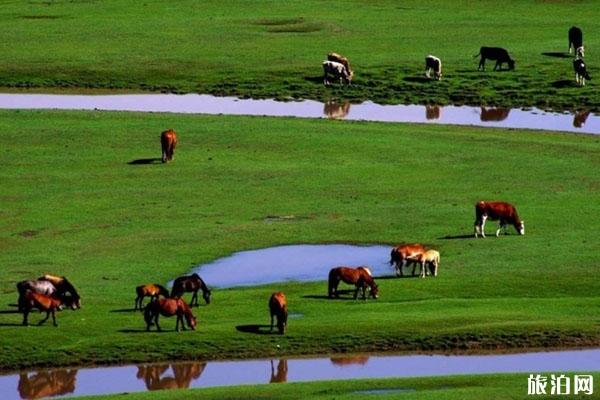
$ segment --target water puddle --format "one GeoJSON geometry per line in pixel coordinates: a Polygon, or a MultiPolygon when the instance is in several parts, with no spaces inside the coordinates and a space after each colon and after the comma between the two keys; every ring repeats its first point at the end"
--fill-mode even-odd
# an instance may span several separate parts
{"type": "Polygon", "coordinates": [[[184,95],[166,94],[96,95],[12,94],[0,94],[0,109],[43,109],[166,112],[202,114],[249,115],[264,116],[286,116],[308,118],[322,118],[390,122],[430,123],[560,131],[596,134],[600,134],[600,116],[584,111],[572,114],[547,112],[534,108],[528,110],[462,106],[379,105],[369,101],[359,104],[328,102],[324,103],[310,100],[283,102],[272,100],[239,99],[234,97],[217,97],[209,95],[188,94],[184,95]]]}
{"type": "MultiPolygon", "coordinates": [[[[102,368],[71,368],[31,371],[18,374],[0,376],[0,391],[3,400],[28,399],[55,396],[75,396],[109,394],[178,388],[193,388],[286,382],[300,382],[324,380],[341,380],[367,378],[437,376],[453,374],[528,373],[551,372],[600,371],[600,349],[587,350],[496,355],[459,356],[432,355],[371,356],[365,355],[326,358],[199,362],[185,362],[133,365],[102,368]]],[[[411,390],[407,389],[388,389],[393,390],[411,390]]]]}
{"type": "Polygon", "coordinates": [[[394,270],[389,264],[391,246],[374,245],[366,246],[335,244],[333,245],[296,245],[280,246],[263,249],[239,252],[234,254],[194,268],[192,272],[197,272],[210,287],[217,287],[224,288],[238,286],[258,285],[286,281],[304,281],[327,280],[330,269],[340,265],[353,266],[368,265],[374,276],[394,275],[394,270]]]}

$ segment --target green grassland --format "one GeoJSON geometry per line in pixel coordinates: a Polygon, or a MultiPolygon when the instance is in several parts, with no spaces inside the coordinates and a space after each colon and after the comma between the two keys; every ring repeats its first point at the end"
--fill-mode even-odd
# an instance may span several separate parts
{"type": "MultiPolygon", "coordinates": [[[[395,399],[410,400],[415,399],[472,400],[488,399],[507,400],[537,398],[555,398],[556,396],[527,396],[527,374],[498,374],[491,375],[381,379],[360,380],[278,384],[188,390],[166,390],[154,392],[92,397],[90,398],[112,400],[124,398],[131,400],[158,400],[201,399],[205,400],[218,399],[290,399],[355,399],[359,397],[367,399],[395,399]]],[[[569,398],[591,399],[600,397],[595,390],[593,395],[565,396],[569,398]]],[[[600,378],[599,374],[592,374],[595,382],[600,378]]],[[[550,388],[548,384],[548,395],[550,388]]]]}
{"type": "Polygon", "coordinates": [[[4,1],[0,9],[1,27],[0,87],[16,89],[60,90],[117,89],[141,91],[193,92],[261,98],[300,98],[324,100],[333,97],[356,101],[368,100],[387,103],[483,104],[505,106],[600,110],[600,94],[594,79],[584,88],[575,87],[571,58],[566,56],[568,27],[576,25],[583,29],[587,65],[592,77],[600,76],[600,31],[597,23],[600,13],[595,1],[445,1],[435,0],[385,1],[341,1],[325,3],[309,0],[298,2],[264,1],[212,1],[114,0],[106,1],[40,0],[24,2],[4,1]],[[348,56],[356,74],[352,88],[323,88],[321,62],[330,50],[348,56]],[[492,72],[489,64],[487,72],[476,72],[478,59],[473,58],[481,46],[506,47],[517,63],[514,72],[492,72]],[[431,53],[443,59],[445,77],[440,83],[423,80],[424,57],[431,53]]]}
{"type": "Polygon", "coordinates": [[[598,260],[600,138],[593,136],[482,128],[270,118],[90,112],[0,111],[0,264],[3,272],[0,282],[0,368],[5,370],[48,365],[96,364],[181,359],[213,359],[371,351],[477,351],[482,349],[587,346],[600,344],[598,260]],[[381,299],[364,301],[326,300],[326,282],[288,283],[214,291],[213,303],[194,310],[200,323],[196,332],[174,333],[175,320],[163,320],[164,333],[146,333],[142,315],[132,311],[136,285],[153,282],[164,283],[200,264],[238,251],[292,243],[397,243],[405,241],[421,241],[441,250],[440,275],[434,279],[380,279],[381,299]],[[82,310],[58,313],[59,326],[21,327],[21,315],[15,313],[16,281],[51,273],[67,275],[82,293],[82,310]],[[474,203],[481,199],[502,199],[514,203],[525,221],[528,234],[472,239],[474,203]],[[245,333],[235,327],[268,324],[267,298],[276,289],[287,292],[290,310],[303,316],[291,320],[286,336],[245,333]],[[174,163],[130,165],[130,161],[160,157],[159,132],[168,127],[175,127],[181,138],[174,163]],[[275,222],[264,217],[289,214],[298,218],[275,222]]]}

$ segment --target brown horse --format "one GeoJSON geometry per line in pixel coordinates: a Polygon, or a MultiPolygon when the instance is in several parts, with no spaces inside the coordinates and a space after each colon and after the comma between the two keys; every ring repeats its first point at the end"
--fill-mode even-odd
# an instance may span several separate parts
{"type": "Polygon", "coordinates": [[[150,329],[151,325],[155,324],[158,331],[161,331],[158,321],[159,316],[162,315],[166,317],[177,316],[176,326],[176,330],[180,332],[180,323],[182,328],[186,330],[183,320],[185,316],[187,324],[190,329],[194,330],[197,324],[197,320],[192,313],[190,307],[180,298],[156,298],[146,306],[144,315],[148,332],[150,329]]]}
{"type": "Polygon", "coordinates": [[[18,307],[20,312],[24,312],[25,294],[30,291],[50,296],[52,295],[62,299],[64,303],[68,303],[74,310],[81,307],[81,302],[79,294],[72,284],[64,277],[58,277],[51,275],[45,275],[35,280],[27,280],[21,281],[16,284],[17,290],[19,294],[18,301],[18,307]]]}
{"type": "Polygon", "coordinates": [[[62,369],[42,371],[29,374],[24,372],[19,375],[18,391],[21,399],[38,399],[68,394],[74,392],[75,388],[76,377],[78,370],[69,368],[67,369],[62,369]]]}
{"type": "Polygon", "coordinates": [[[352,267],[337,267],[330,270],[328,284],[328,295],[330,298],[335,297],[339,297],[338,288],[340,281],[342,281],[348,284],[354,284],[356,288],[354,295],[354,299],[357,299],[359,291],[362,289],[362,294],[363,300],[366,300],[366,290],[369,286],[371,295],[374,299],[378,299],[378,287],[373,278],[368,268],[364,267],[350,268],[352,267]]]}
{"type": "Polygon", "coordinates": [[[136,292],[137,296],[135,300],[135,305],[134,310],[138,309],[142,312],[142,305],[144,297],[151,297],[151,301],[161,295],[165,297],[169,297],[169,293],[167,289],[161,285],[157,284],[147,284],[145,285],[141,285],[136,287],[136,292]]]}
{"type": "Polygon", "coordinates": [[[46,318],[45,318],[38,323],[40,325],[46,322],[51,314],[53,321],[53,325],[58,327],[55,317],[55,312],[58,310],[62,310],[63,306],[62,300],[54,295],[46,295],[31,291],[27,291],[24,296],[24,299],[22,304],[23,308],[22,312],[24,313],[23,325],[28,327],[28,316],[32,309],[35,308],[42,312],[47,312],[46,318]]]}
{"type": "Polygon", "coordinates": [[[280,292],[276,292],[271,295],[269,302],[270,318],[271,316],[270,330],[273,331],[274,323],[274,317],[277,316],[277,324],[278,330],[280,334],[284,334],[287,326],[288,311],[287,308],[287,301],[284,293],[280,292]]]}
{"type": "Polygon", "coordinates": [[[416,257],[427,250],[422,244],[415,243],[413,244],[403,244],[397,246],[391,250],[391,254],[390,265],[395,266],[397,276],[403,276],[403,272],[402,270],[404,266],[409,266],[412,262],[413,266],[412,275],[415,276],[415,270],[417,265],[416,261],[416,257]]]}
{"type": "Polygon", "coordinates": [[[161,135],[162,159],[162,162],[165,163],[174,159],[174,152],[177,142],[177,135],[173,129],[169,129],[162,132],[161,135]]]}
{"type": "Polygon", "coordinates": [[[185,292],[193,292],[192,298],[190,303],[190,307],[199,306],[198,299],[198,291],[202,289],[202,295],[207,305],[210,304],[211,291],[202,279],[197,273],[195,273],[189,276],[183,276],[178,278],[174,281],[171,293],[171,297],[182,297],[185,292]]]}

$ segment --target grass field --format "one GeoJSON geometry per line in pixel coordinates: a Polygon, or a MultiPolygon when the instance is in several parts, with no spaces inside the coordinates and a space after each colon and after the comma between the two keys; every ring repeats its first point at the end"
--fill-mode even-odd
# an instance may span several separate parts
{"type": "Polygon", "coordinates": [[[0,62],[0,87],[53,90],[116,89],[206,93],[261,98],[300,98],[311,99],[344,98],[352,101],[371,100],[378,102],[488,105],[600,110],[600,94],[594,79],[584,88],[575,87],[571,58],[567,56],[567,31],[572,24],[583,28],[588,69],[593,78],[599,71],[600,28],[597,23],[599,15],[595,1],[537,1],[507,0],[499,4],[495,1],[446,1],[434,0],[386,1],[342,1],[325,4],[319,1],[284,2],[276,1],[193,1],[132,0],[86,1],[56,0],[52,1],[3,2],[0,17],[5,23],[0,28],[2,58],[0,62]],[[354,85],[345,89],[323,87],[321,62],[330,50],[348,56],[356,73],[354,85]],[[506,72],[477,72],[478,59],[473,58],[481,46],[506,47],[516,61],[516,71],[506,72]],[[423,79],[424,57],[431,53],[443,59],[444,81],[428,82],[423,79]]]}
{"type": "MultiPolygon", "coordinates": [[[[194,399],[210,400],[215,399],[290,399],[356,399],[357,397],[371,399],[396,399],[409,400],[413,399],[474,400],[487,399],[508,400],[538,398],[556,398],[556,396],[527,396],[527,382],[528,374],[503,374],[501,375],[459,376],[424,378],[337,381],[279,384],[191,390],[174,390],[134,394],[94,397],[93,399],[104,399],[111,400],[125,398],[129,400],[194,399]]],[[[570,396],[562,396],[568,398],[600,398],[596,392],[591,397],[580,393],[578,397],[570,396]]],[[[600,374],[592,374],[596,383],[600,374]]],[[[550,384],[548,383],[548,394],[550,394],[550,384]]],[[[575,374],[566,374],[571,378],[575,374]]]]}
{"type": "Polygon", "coordinates": [[[87,112],[0,111],[0,185],[0,263],[3,273],[0,283],[0,368],[5,370],[46,365],[90,364],[179,359],[211,359],[369,351],[471,350],[513,348],[586,346],[599,344],[598,230],[600,138],[592,136],[446,126],[406,125],[300,119],[87,112]],[[326,282],[292,283],[214,291],[213,304],[195,309],[200,324],[196,332],[174,333],[175,320],[163,320],[164,333],[146,333],[141,314],[132,312],[135,285],[151,282],[164,283],[190,270],[192,266],[238,251],[281,244],[334,242],[395,244],[404,241],[421,241],[439,249],[442,255],[440,275],[437,279],[380,279],[381,297],[378,301],[329,301],[320,297],[326,293],[326,282]],[[81,291],[84,308],[58,314],[59,327],[20,327],[21,316],[15,313],[15,282],[47,273],[67,275],[81,291]],[[479,199],[504,199],[515,204],[526,223],[527,235],[472,240],[473,204],[479,199]],[[304,316],[291,321],[286,336],[243,333],[236,326],[268,323],[267,299],[275,288],[287,292],[291,311],[304,316]],[[181,137],[173,164],[129,165],[132,160],[160,157],[158,133],[171,125],[181,137]],[[300,218],[277,223],[263,220],[268,215],[294,215],[300,218]]]}

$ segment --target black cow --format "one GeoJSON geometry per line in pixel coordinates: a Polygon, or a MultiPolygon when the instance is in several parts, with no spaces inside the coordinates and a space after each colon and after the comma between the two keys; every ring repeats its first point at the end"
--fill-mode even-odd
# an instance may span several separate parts
{"type": "Polygon", "coordinates": [[[586,66],[582,58],[576,57],[573,62],[573,66],[575,73],[575,82],[581,86],[585,86],[585,81],[586,79],[591,80],[591,78],[586,69],[586,66]]]}
{"type": "Polygon", "coordinates": [[[577,53],[577,49],[583,46],[583,35],[581,29],[577,27],[573,26],[569,29],[568,33],[569,47],[569,54],[571,54],[573,49],[577,53]]]}
{"type": "Polygon", "coordinates": [[[481,47],[479,53],[473,57],[481,56],[480,62],[478,68],[479,71],[481,69],[485,71],[485,63],[486,59],[495,60],[496,62],[494,67],[494,71],[501,67],[502,63],[507,63],[510,71],[514,69],[515,61],[511,59],[506,49],[495,47],[481,47]]]}

